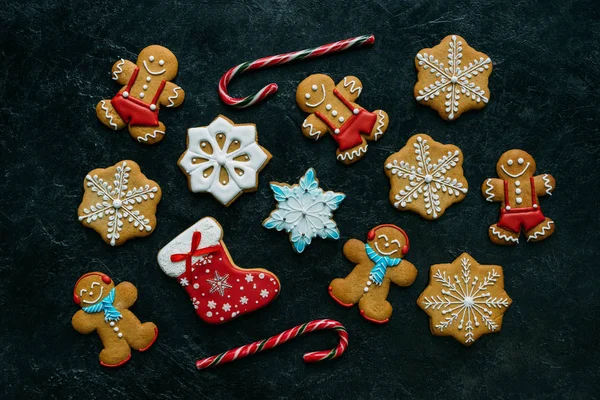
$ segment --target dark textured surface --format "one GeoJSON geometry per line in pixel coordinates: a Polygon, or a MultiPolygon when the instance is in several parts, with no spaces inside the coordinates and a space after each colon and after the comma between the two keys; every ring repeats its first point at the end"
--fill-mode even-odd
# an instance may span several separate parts
{"type": "Polygon", "coordinates": [[[203,2],[190,1],[69,4],[54,1],[2,2],[0,9],[0,114],[2,157],[1,202],[1,296],[0,397],[7,398],[220,398],[302,398],[314,391],[316,398],[591,398],[598,394],[599,347],[598,198],[600,142],[599,127],[600,13],[598,1],[504,2],[412,2],[388,0],[355,2],[255,1],[203,2]],[[224,227],[226,245],[242,267],[265,267],[278,274],[283,285],[280,297],[270,307],[222,326],[207,326],[196,315],[185,292],[159,269],[154,257],[162,246],[206,214],[217,218],[224,227]],[[469,349],[452,339],[431,336],[426,315],[414,303],[426,284],[430,264],[449,262],[465,250],[480,262],[504,266],[506,289],[514,302],[505,316],[501,333],[483,337],[469,349]],[[260,177],[259,192],[242,196],[227,210],[208,195],[192,195],[175,162],[184,149],[186,127],[206,125],[220,112],[238,122],[256,122],[261,143],[275,156],[260,177]],[[98,123],[93,107],[118,89],[108,73],[117,57],[135,60],[138,50],[152,43],[165,45],[177,55],[181,67],[176,81],[188,93],[182,108],[160,112],[169,130],[164,141],[155,147],[140,146],[125,131],[114,133],[98,123]],[[392,222],[406,229],[413,245],[407,258],[420,270],[415,285],[405,289],[392,288],[389,298],[395,312],[387,326],[377,326],[362,319],[356,309],[343,309],[327,296],[328,282],[353,268],[340,254],[344,241],[352,237],[363,239],[373,225],[392,222]],[[299,128],[305,116],[294,103],[295,85],[312,72],[325,72],[339,80],[345,75],[358,75],[365,85],[359,104],[388,111],[392,122],[383,140],[371,146],[365,159],[349,168],[335,161],[333,141],[328,137],[316,145],[302,136],[299,128]],[[457,144],[465,154],[464,170],[471,189],[464,202],[451,207],[438,222],[426,222],[413,213],[399,213],[387,202],[388,182],[382,170],[384,160],[416,132],[426,132],[440,142],[457,144]],[[158,227],[150,237],[131,241],[119,248],[109,248],[92,230],[82,227],[75,217],[86,172],[129,158],[138,162],[147,176],[161,184],[164,196],[158,210],[158,227]],[[72,285],[81,274],[95,270],[105,271],[117,281],[132,281],[141,295],[133,310],[141,319],[154,321],[161,331],[156,345],[146,353],[135,353],[127,366],[111,371],[98,365],[99,340],[97,335],[82,336],[69,323],[77,308],[71,301],[72,285]],[[478,190],[483,179],[494,175],[496,159],[508,148],[527,149],[537,159],[538,171],[553,174],[558,183],[554,196],[540,200],[545,213],[556,221],[556,234],[545,242],[508,248],[493,245],[487,237],[486,228],[497,219],[498,205],[486,203],[478,190]],[[421,48],[434,46],[450,32],[464,36],[472,47],[489,55],[495,64],[490,80],[491,102],[482,112],[469,112],[452,123],[443,122],[433,110],[416,104],[411,95],[416,76],[412,59],[421,48]],[[340,241],[316,240],[303,255],[294,254],[285,234],[263,229],[260,224],[274,206],[268,181],[294,182],[311,166],[316,168],[323,187],[348,194],[335,216],[343,235],[340,241]],[[280,92],[266,103],[240,112],[221,104],[216,93],[219,76],[238,62],[372,32],[376,37],[375,47],[246,75],[232,85],[233,94],[249,94],[271,80],[280,84],[280,92]],[[275,350],[213,370],[195,371],[194,360],[274,334],[299,323],[321,317],[335,318],[348,326],[351,346],[341,360],[305,366],[301,353],[334,346],[335,333],[320,333],[301,338],[275,350]]]}

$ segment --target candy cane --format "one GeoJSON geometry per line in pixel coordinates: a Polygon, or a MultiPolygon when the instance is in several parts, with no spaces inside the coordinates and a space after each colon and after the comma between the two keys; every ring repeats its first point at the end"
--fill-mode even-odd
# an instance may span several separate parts
{"type": "Polygon", "coordinates": [[[335,349],[311,352],[304,354],[303,358],[306,363],[310,363],[337,358],[343,354],[348,344],[348,335],[344,326],[340,323],[334,320],[326,319],[319,319],[295,327],[285,331],[275,336],[230,350],[223,353],[199,360],[195,363],[198,369],[204,369],[226,363],[255,354],[256,353],[270,349],[304,334],[319,330],[330,329],[337,331],[339,338],[339,343],[335,349]]]}
{"type": "Polygon", "coordinates": [[[222,101],[228,105],[239,108],[245,108],[262,101],[277,92],[278,88],[277,84],[271,83],[264,87],[255,94],[242,98],[231,97],[228,93],[227,86],[235,76],[243,73],[249,71],[287,63],[294,61],[318,57],[331,53],[340,52],[352,48],[367,45],[372,45],[375,40],[374,35],[364,35],[327,44],[314,48],[266,57],[255,60],[242,63],[232,68],[221,77],[219,84],[219,94],[222,101]]]}

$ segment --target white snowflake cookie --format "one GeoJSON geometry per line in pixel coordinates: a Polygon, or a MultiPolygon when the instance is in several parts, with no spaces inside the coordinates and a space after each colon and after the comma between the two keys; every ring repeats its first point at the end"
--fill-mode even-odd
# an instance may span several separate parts
{"type": "Polygon", "coordinates": [[[258,184],[258,174],[267,164],[271,158],[271,154],[257,142],[257,133],[255,124],[235,124],[226,117],[220,115],[205,127],[196,127],[188,129],[187,148],[178,161],[178,165],[188,177],[189,187],[192,192],[207,192],[224,205],[229,207],[242,193],[256,191],[258,184]]]}
{"type": "Polygon", "coordinates": [[[263,227],[289,233],[289,238],[296,252],[302,253],[315,237],[339,239],[340,235],[337,225],[333,219],[333,211],[337,209],[345,197],[346,194],[329,191],[323,191],[319,186],[315,170],[311,167],[300,180],[298,184],[291,185],[275,182],[270,183],[277,205],[276,209],[271,212],[270,216],[263,221],[263,227]]]}
{"type": "Polygon", "coordinates": [[[447,145],[434,141],[430,136],[423,134],[416,134],[408,140],[406,145],[398,152],[391,155],[385,162],[385,172],[390,180],[391,187],[389,195],[389,199],[393,206],[400,210],[409,210],[417,213],[426,219],[431,220],[439,218],[449,206],[464,199],[468,190],[468,184],[464,176],[462,167],[463,157],[461,150],[453,145],[447,145]]]}
{"type": "Polygon", "coordinates": [[[95,169],[86,176],[83,183],[84,189],[83,199],[78,210],[78,219],[83,225],[93,229],[100,234],[104,241],[112,246],[121,245],[130,238],[147,236],[152,233],[156,226],[155,212],[162,195],[161,190],[157,183],[149,179],[142,173],[138,164],[130,160],[125,160],[105,169],[95,169]]]}
{"type": "Polygon", "coordinates": [[[492,62],[486,54],[477,51],[468,45],[465,39],[457,35],[449,35],[442,40],[440,44],[432,48],[421,49],[415,58],[415,65],[418,71],[418,78],[414,90],[414,95],[417,101],[421,104],[429,106],[438,112],[441,117],[446,120],[456,120],[464,111],[483,108],[488,103],[490,96],[488,86],[488,78],[492,71],[492,62]]]}
{"type": "Polygon", "coordinates": [[[466,346],[470,346],[483,334],[492,333],[500,331],[504,314],[512,302],[504,289],[504,280],[502,267],[495,265],[481,265],[468,254],[464,253],[450,264],[439,264],[431,266],[429,285],[420,296],[416,303],[430,316],[430,328],[432,333],[437,336],[451,336],[466,346]]]}

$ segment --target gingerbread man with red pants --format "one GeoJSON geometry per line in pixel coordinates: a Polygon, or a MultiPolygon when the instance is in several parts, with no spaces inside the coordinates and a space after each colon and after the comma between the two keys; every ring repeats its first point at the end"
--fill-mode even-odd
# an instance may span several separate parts
{"type": "Polygon", "coordinates": [[[499,221],[489,227],[488,233],[491,240],[495,243],[503,245],[513,245],[518,243],[521,229],[523,229],[528,241],[534,242],[544,240],[553,234],[555,228],[554,221],[544,216],[538,201],[538,197],[552,194],[556,184],[555,179],[549,174],[534,175],[536,168],[536,163],[532,156],[523,150],[514,149],[506,152],[501,156],[496,166],[496,170],[499,178],[489,178],[482,185],[482,192],[488,202],[502,202],[499,221]]]}
{"type": "Polygon", "coordinates": [[[122,59],[116,62],[112,68],[112,79],[125,86],[110,100],[101,100],[96,107],[97,115],[100,121],[111,129],[118,130],[128,126],[130,135],[141,143],[153,144],[162,140],[166,132],[166,127],[158,118],[160,106],[177,107],[183,103],[185,96],[183,89],[170,81],[174,79],[178,71],[178,60],[172,52],[164,47],[157,45],[152,45],[143,49],[138,56],[137,63],[122,59]]]}
{"type": "Polygon", "coordinates": [[[352,164],[364,156],[368,148],[367,141],[378,141],[387,129],[389,121],[387,113],[382,110],[377,110],[370,112],[353,102],[360,96],[363,87],[361,82],[357,77],[347,76],[336,85],[329,76],[322,74],[316,74],[308,77],[299,84],[296,94],[296,102],[302,110],[310,114],[302,124],[302,132],[307,137],[317,141],[325,132],[329,132],[338,145],[338,149],[336,153],[337,159],[345,164],[352,164]]]}
{"type": "Polygon", "coordinates": [[[343,252],[347,259],[357,265],[346,278],[337,278],[330,283],[329,290],[330,296],[341,305],[350,307],[357,303],[361,314],[365,319],[377,323],[387,323],[392,313],[392,306],[387,300],[390,286],[392,282],[399,286],[405,287],[413,284],[417,275],[417,270],[413,264],[403,259],[409,249],[409,239],[405,232],[395,225],[385,224],[376,227],[369,231],[366,244],[359,240],[353,239],[348,240],[344,246],[343,252]]]}
{"type": "Polygon", "coordinates": [[[108,367],[116,367],[124,364],[131,358],[131,348],[142,352],[148,350],[156,340],[159,331],[153,322],[141,323],[138,319],[128,308],[132,306],[137,299],[137,288],[128,282],[123,282],[116,286],[108,276],[99,272],[92,272],[82,276],[75,285],[73,299],[82,309],[76,312],[72,319],[73,328],[84,335],[97,331],[104,346],[99,356],[101,365],[108,367]]]}

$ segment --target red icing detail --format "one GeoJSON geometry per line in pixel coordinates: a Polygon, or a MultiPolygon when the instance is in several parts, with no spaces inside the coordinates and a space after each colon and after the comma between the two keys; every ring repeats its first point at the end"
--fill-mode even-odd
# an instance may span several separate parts
{"type": "Polygon", "coordinates": [[[76,294],[73,295],[73,300],[76,304],[80,304],[81,302],[81,301],[78,295],[76,294]]]}
{"type": "Polygon", "coordinates": [[[537,197],[535,189],[534,178],[531,176],[530,181],[532,197],[532,206],[530,207],[511,208],[507,210],[506,207],[510,207],[508,192],[508,182],[504,180],[505,207],[502,207],[500,211],[500,218],[496,226],[503,228],[519,234],[521,227],[526,231],[530,230],[545,220],[545,218],[537,202],[537,197]],[[537,207],[533,207],[533,205],[537,205],[537,207]]]}
{"type": "Polygon", "coordinates": [[[151,342],[145,347],[138,350],[140,352],[144,352],[148,350],[156,341],[158,336],[158,329],[159,328],[155,327],[155,336],[151,342]]]}
{"type": "Polygon", "coordinates": [[[124,360],[116,364],[107,364],[101,361],[100,362],[101,365],[105,367],[113,368],[118,367],[123,365],[129,361],[131,357],[131,354],[129,354],[127,358],[124,360]]]}
{"type": "MultiPolygon", "coordinates": [[[[340,151],[344,151],[355,147],[362,144],[363,139],[360,134],[370,134],[377,120],[377,115],[358,107],[358,113],[351,116],[338,128],[328,120],[326,116],[319,112],[315,112],[315,115],[325,123],[331,131],[332,136],[337,143],[340,151]],[[339,133],[335,134],[336,128],[339,129],[339,133]]],[[[356,107],[350,103],[336,88],[333,92],[346,106],[351,112],[356,107]]]]}
{"type": "Polygon", "coordinates": [[[111,101],[111,103],[123,121],[133,126],[159,126],[158,112],[159,111],[157,102],[166,84],[166,81],[162,81],[155,95],[150,104],[132,96],[131,89],[139,73],[139,67],[137,67],[133,73],[124,91],[119,92],[111,101]],[[151,104],[155,104],[156,108],[154,111],[150,109],[151,104]],[[129,93],[129,97],[124,97],[123,94],[125,91],[129,93]]]}
{"type": "Polygon", "coordinates": [[[102,278],[102,281],[106,284],[110,284],[112,282],[111,278],[106,275],[102,275],[101,280],[102,278]]]}
{"type": "Polygon", "coordinates": [[[345,307],[351,307],[354,305],[352,304],[348,304],[341,301],[334,296],[332,292],[332,288],[333,287],[329,286],[329,293],[332,298],[333,299],[339,304],[345,307]]]}
{"type": "Polygon", "coordinates": [[[201,236],[200,232],[193,232],[191,251],[186,254],[177,254],[171,255],[171,262],[186,261],[186,271],[177,278],[180,284],[182,279],[188,280],[185,288],[193,302],[199,317],[210,324],[218,324],[226,322],[241,315],[257,310],[267,305],[276,298],[280,290],[280,283],[277,277],[269,271],[258,269],[243,269],[233,264],[222,242],[215,246],[197,249],[201,236]],[[198,257],[204,256],[194,261],[191,257],[198,257]]]}
{"type": "Polygon", "coordinates": [[[402,234],[405,239],[406,244],[402,247],[401,251],[403,255],[407,254],[410,248],[410,242],[408,236],[404,230],[395,225],[391,224],[384,224],[374,227],[376,228],[371,229],[367,235],[367,238],[369,241],[374,239],[376,234],[376,231],[381,228],[385,227],[389,227],[397,230],[402,234]]]}
{"type": "Polygon", "coordinates": [[[384,324],[388,322],[389,320],[389,318],[388,318],[384,320],[377,320],[366,316],[364,310],[360,310],[360,313],[362,317],[374,323],[380,324],[384,324]]]}

